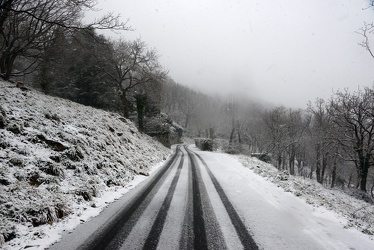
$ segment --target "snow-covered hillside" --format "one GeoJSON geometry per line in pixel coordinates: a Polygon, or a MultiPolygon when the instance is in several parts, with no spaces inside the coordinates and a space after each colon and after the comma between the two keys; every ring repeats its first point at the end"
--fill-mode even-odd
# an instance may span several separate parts
{"type": "Polygon", "coordinates": [[[347,221],[345,228],[354,228],[368,235],[374,236],[374,205],[372,199],[367,195],[357,190],[345,190],[345,193],[340,189],[330,189],[325,187],[314,180],[308,179],[298,176],[293,176],[288,174],[287,171],[283,172],[278,171],[273,165],[263,162],[255,158],[244,156],[239,156],[238,159],[242,164],[252,170],[257,174],[276,184],[278,187],[282,188],[285,192],[289,192],[302,199],[308,203],[316,207],[320,207],[320,206],[333,211],[343,216],[347,221]]]}
{"type": "Polygon", "coordinates": [[[129,121],[116,114],[88,107],[70,101],[44,95],[36,91],[22,90],[9,83],[0,82],[0,246],[5,248],[12,247],[23,248],[28,241],[43,238],[48,231],[39,229],[62,223],[70,218],[79,216],[85,211],[95,208],[100,209],[100,197],[105,197],[108,193],[127,185],[138,175],[147,175],[150,167],[165,160],[169,154],[169,150],[149,137],[138,132],[137,128],[129,121]]]}

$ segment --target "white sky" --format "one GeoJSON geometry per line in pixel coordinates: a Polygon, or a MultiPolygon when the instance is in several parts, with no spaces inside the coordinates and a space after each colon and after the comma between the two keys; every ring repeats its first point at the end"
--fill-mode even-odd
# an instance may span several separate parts
{"type": "Polygon", "coordinates": [[[362,26],[364,21],[374,21],[374,10],[362,10],[368,6],[368,0],[99,0],[99,8],[106,12],[110,11],[121,14],[123,20],[130,19],[130,25],[136,30],[132,32],[123,32],[122,37],[129,39],[142,38],[149,46],[156,48],[161,56],[160,61],[169,71],[169,75],[177,82],[203,92],[240,94],[274,103],[294,107],[305,107],[309,100],[314,101],[316,97],[329,98],[334,90],[348,88],[355,90],[360,86],[372,86],[374,79],[374,60],[365,49],[357,45],[363,38],[355,32],[362,26]]]}

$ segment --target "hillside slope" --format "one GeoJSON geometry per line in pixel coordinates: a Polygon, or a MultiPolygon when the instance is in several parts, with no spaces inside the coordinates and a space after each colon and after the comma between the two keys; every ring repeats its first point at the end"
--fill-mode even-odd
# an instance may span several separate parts
{"type": "Polygon", "coordinates": [[[291,175],[286,171],[280,171],[272,165],[261,161],[253,157],[253,158],[241,155],[237,157],[242,164],[250,169],[255,173],[265,178],[266,180],[275,184],[286,192],[289,192],[302,199],[307,203],[315,207],[323,207],[329,210],[331,210],[342,216],[347,220],[344,226],[346,228],[354,228],[365,234],[370,235],[371,239],[374,240],[374,204],[372,199],[366,194],[356,189],[347,189],[343,190],[339,188],[329,188],[319,183],[315,180],[298,176],[291,175]]]}
{"type": "Polygon", "coordinates": [[[36,228],[45,224],[54,224],[73,214],[77,215],[88,208],[97,206],[95,202],[97,198],[119,187],[125,186],[136,176],[140,174],[147,175],[150,167],[166,159],[169,154],[169,150],[149,137],[138,132],[137,128],[131,122],[116,114],[88,107],[62,99],[44,95],[36,91],[23,90],[16,88],[10,83],[0,82],[0,245],[8,245],[24,234],[25,229],[36,228]]]}

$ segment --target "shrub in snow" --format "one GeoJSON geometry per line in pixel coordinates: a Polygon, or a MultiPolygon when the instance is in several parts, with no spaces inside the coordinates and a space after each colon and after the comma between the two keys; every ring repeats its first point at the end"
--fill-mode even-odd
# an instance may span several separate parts
{"type": "Polygon", "coordinates": [[[278,180],[283,181],[287,181],[289,179],[289,175],[288,171],[281,171],[283,172],[279,172],[276,176],[275,178],[278,180]]]}
{"type": "Polygon", "coordinates": [[[56,114],[52,114],[52,115],[48,113],[46,113],[45,116],[46,118],[54,121],[60,122],[60,117],[56,114]]]}
{"type": "Polygon", "coordinates": [[[65,175],[63,170],[60,166],[53,162],[47,161],[39,161],[38,163],[39,169],[45,173],[50,175],[55,176],[62,178],[64,178],[65,175]]]}
{"type": "Polygon", "coordinates": [[[19,123],[13,122],[9,124],[6,127],[7,130],[14,133],[15,134],[20,134],[23,130],[23,126],[19,123]]]}
{"type": "Polygon", "coordinates": [[[49,156],[49,158],[50,159],[55,162],[58,163],[62,162],[61,161],[61,156],[59,155],[53,155],[49,156]]]}
{"type": "Polygon", "coordinates": [[[7,125],[6,116],[5,110],[0,106],[0,129],[4,129],[6,126],[7,125]]]}
{"type": "Polygon", "coordinates": [[[97,169],[96,168],[96,167],[88,165],[89,164],[83,163],[82,162],[81,168],[84,169],[85,172],[89,175],[97,175],[98,173],[97,169]]]}
{"type": "Polygon", "coordinates": [[[5,225],[0,224],[0,245],[1,247],[4,243],[9,241],[15,238],[16,238],[16,231],[14,226],[10,227],[5,225]]]}
{"type": "Polygon", "coordinates": [[[10,164],[14,166],[23,166],[23,160],[19,158],[12,158],[7,162],[10,164]]]}
{"type": "Polygon", "coordinates": [[[28,148],[20,146],[17,147],[17,148],[12,151],[17,152],[15,153],[19,154],[23,156],[29,156],[30,154],[30,150],[28,148]]]}
{"type": "Polygon", "coordinates": [[[80,149],[76,147],[69,147],[62,155],[62,157],[66,157],[71,160],[74,161],[79,161],[83,159],[84,157],[80,149]]]}
{"type": "Polygon", "coordinates": [[[197,147],[202,150],[205,151],[213,151],[213,140],[208,138],[196,138],[194,139],[195,143],[196,147],[197,147]]]}
{"type": "Polygon", "coordinates": [[[374,199],[367,193],[361,190],[352,188],[348,188],[350,189],[346,189],[345,192],[351,196],[352,196],[358,199],[363,200],[366,202],[373,204],[374,204],[374,199]]]}
{"type": "MultiPolygon", "coordinates": [[[[43,177],[41,176],[39,171],[34,171],[30,173],[29,174],[27,178],[29,185],[34,186],[40,186],[41,184],[45,182],[43,177]]],[[[18,173],[16,177],[18,180],[22,180],[26,178],[22,175],[18,175],[18,173]]]]}
{"type": "Polygon", "coordinates": [[[269,163],[271,162],[271,155],[266,153],[253,153],[252,152],[251,157],[254,157],[264,162],[269,163]]]}
{"type": "Polygon", "coordinates": [[[96,163],[96,168],[100,170],[101,169],[106,168],[110,166],[110,163],[101,161],[96,163]]]}
{"type": "Polygon", "coordinates": [[[50,207],[46,207],[39,210],[34,209],[32,208],[27,211],[27,214],[30,215],[30,216],[32,220],[32,225],[35,227],[49,223],[50,224],[57,222],[57,217],[54,209],[50,207]]]}
{"type": "Polygon", "coordinates": [[[5,138],[1,138],[0,136],[0,148],[5,149],[9,147],[10,147],[10,145],[6,140],[5,138]]]}
{"type": "Polygon", "coordinates": [[[58,221],[58,219],[64,218],[66,216],[70,213],[70,211],[65,205],[61,203],[56,203],[58,204],[49,205],[51,206],[40,204],[33,204],[36,205],[30,208],[26,211],[26,212],[28,220],[31,220],[32,225],[35,227],[46,224],[50,224],[54,223],[58,221]]]}
{"type": "Polygon", "coordinates": [[[0,185],[2,185],[7,186],[11,184],[10,180],[3,176],[0,176],[0,185]]]}
{"type": "Polygon", "coordinates": [[[93,192],[89,190],[78,190],[74,193],[77,195],[82,196],[85,201],[92,201],[93,196],[92,194],[93,192]]]}
{"type": "Polygon", "coordinates": [[[36,136],[39,141],[39,142],[47,144],[52,150],[60,152],[66,150],[68,147],[65,145],[58,141],[46,138],[43,134],[39,134],[36,136]]]}
{"type": "Polygon", "coordinates": [[[225,153],[232,154],[238,154],[242,152],[242,145],[238,143],[230,143],[228,144],[223,146],[223,150],[225,153]]]}

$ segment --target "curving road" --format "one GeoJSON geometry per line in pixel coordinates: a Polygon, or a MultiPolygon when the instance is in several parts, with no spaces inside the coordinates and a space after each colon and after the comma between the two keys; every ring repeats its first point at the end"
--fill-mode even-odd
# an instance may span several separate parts
{"type": "MultiPolygon", "coordinates": [[[[263,182],[227,156],[215,158],[213,153],[199,151],[194,147],[178,145],[170,159],[151,177],[104,210],[99,216],[78,227],[71,233],[64,235],[62,241],[50,247],[50,249],[148,249],[287,249],[361,249],[351,240],[344,242],[351,234],[343,235],[334,228],[343,227],[337,223],[326,227],[327,223],[334,223],[328,219],[314,216],[312,208],[295,197],[284,196],[284,192],[263,182]],[[315,232],[315,227],[321,227],[321,231],[315,232]]],[[[362,244],[362,239],[355,235],[357,241],[362,244]]]]}

